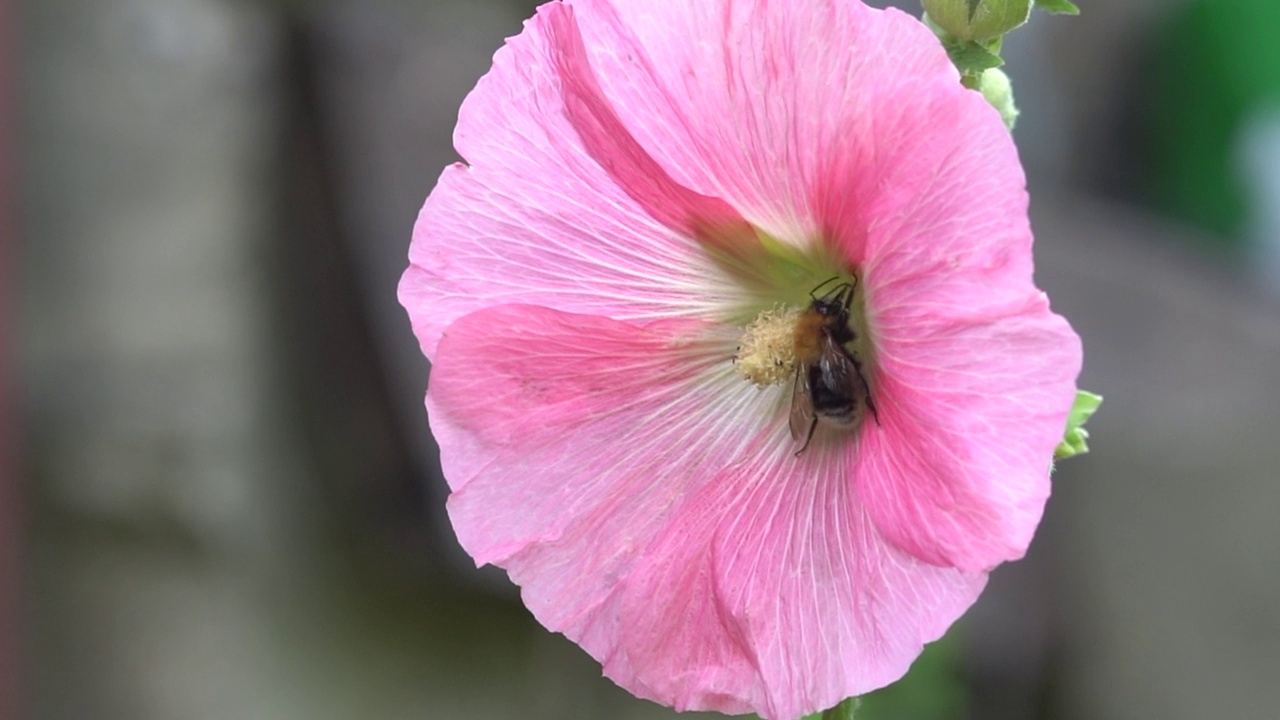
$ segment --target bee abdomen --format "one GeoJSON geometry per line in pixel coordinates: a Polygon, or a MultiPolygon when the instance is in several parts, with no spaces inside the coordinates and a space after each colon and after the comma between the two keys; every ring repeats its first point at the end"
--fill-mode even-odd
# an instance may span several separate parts
{"type": "Polygon", "coordinates": [[[822,372],[820,368],[814,366],[810,371],[810,385],[812,404],[814,413],[838,425],[853,424],[858,414],[858,398],[839,390],[833,379],[822,372]]]}
{"type": "Polygon", "coordinates": [[[834,424],[844,426],[853,424],[859,415],[857,403],[851,402],[847,399],[843,399],[841,404],[837,406],[825,407],[819,407],[815,402],[815,413],[834,424]]]}

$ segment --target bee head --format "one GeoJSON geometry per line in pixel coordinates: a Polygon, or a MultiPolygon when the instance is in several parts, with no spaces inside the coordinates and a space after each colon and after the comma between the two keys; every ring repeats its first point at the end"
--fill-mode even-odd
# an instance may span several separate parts
{"type": "Polygon", "coordinates": [[[814,308],[819,314],[825,317],[834,317],[842,314],[845,310],[844,304],[838,301],[824,298],[815,301],[814,308]]]}
{"type": "Polygon", "coordinates": [[[837,316],[848,311],[851,306],[855,290],[855,284],[848,282],[841,282],[819,297],[816,292],[829,285],[831,281],[839,278],[833,278],[816,287],[809,293],[813,300],[812,307],[824,317],[832,317],[837,316]]]}

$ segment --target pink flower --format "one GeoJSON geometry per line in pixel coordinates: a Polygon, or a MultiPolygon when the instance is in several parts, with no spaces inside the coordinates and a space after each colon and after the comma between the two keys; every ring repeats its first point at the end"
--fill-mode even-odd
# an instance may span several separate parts
{"type": "Polygon", "coordinates": [[[1025,185],[1016,150],[998,115],[977,93],[964,89],[937,40],[914,18],[847,0],[573,0],[549,3],[502,49],[461,110],[454,143],[467,163],[447,167],[419,216],[399,296],[433,369],[426,403],[452,494],[448,507],[459,541],[477,562],[505,567],[538,621],[578,642],[614,681],[638,695],[672,706],[791,719],[890,683],[976,599],[992,567],[1025,554],[1049,493],[1048,470],[1072,402],[1081,359],[1079,340],[1034,286],[1025,185]],[[763,389],[748,381],[734,355],[764,312],[804,309],[815,286],[834,275],[859,282],[850,327],[875,411],[845,429],[825,422],[805,452],[787,429],[793,371],[763,389]]]}

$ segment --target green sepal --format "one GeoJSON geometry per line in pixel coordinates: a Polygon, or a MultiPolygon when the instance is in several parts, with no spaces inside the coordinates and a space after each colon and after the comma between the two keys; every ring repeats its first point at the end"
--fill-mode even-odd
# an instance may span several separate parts
{"type": "Polygon", "coordinates": [[[971,41],[944,39],[943,45],[950,59],[964,77],[979,77],[987,70],[999,67],[1004,64],[1003,59],[986,44],[976,41],[971,41]]]}
{"type": "Polygon", "coordinates": [[[1069,414],[1063,441],[1056,447],[1054,455],[1055,460],[1060,460],[1088,452],[1087,440],[1089,435],[1083,426],[1099,407],[1103,398],[1098,395],[1084,391],[1077,391],[1077,395],[1073,406],[1069,414]]]}
{"type": "Polygon", "coordinates": [[[999,54],[1003,40],[999,38],[984,41],[966,40],[957,37],[941,26],[926,12],[922,17],[923,23],[936,35],[954,66],[960,71],[963,84],[971,89],[978,89],[979,81],[984,71],[1003,65],[1003,61],[999,54]]]}
{"type": "Polygon", "coordinates": [[[1066,0],[1034,0],[1035,8],[1043,10],[1053,14],[1076,15],[1080,14],[1079,8],[1073,3],[1066,0]]]}

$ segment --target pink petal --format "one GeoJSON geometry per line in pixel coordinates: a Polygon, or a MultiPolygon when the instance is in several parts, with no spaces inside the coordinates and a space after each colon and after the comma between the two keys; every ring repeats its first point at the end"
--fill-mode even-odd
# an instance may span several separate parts
{"type": "Polygon", "coordinates": [[[709,229],[717,229],[730,236],[754,233],[738,213],[722,200],[701,195],[677,184],[630,134],[613,107],[604,96],[592,70],[582,36],[570,10],[551,6],[545,14],[545,26],[550,36],[549,43],[559,78],[565,113],[587,152],[631,198],[653,217],[668,227],[687,236],[697,235],[709,229]]]}
{"type": "Polygon", "coordinates": [[[877,310],[875,394],[880,425],[868,428],[857,451],[857,483],[876,525],[887,538],[916,557],[938,565],[981,571],[1023,555],[1034,533],[1050,491],[1049,470],[1054,447],[1060,441],[1081,364],[1081,343],[1064,319],[1051,313],[1043,294],[1031,294],[1017,306],[998,288],[982,288],[982,281],[1000,283],[1000,273],[958,271],[945,281],[902,283],[880,298],[901,301],[877,310]]]}
{"type": "Polygon", "coordinates": [[[477,561],[501,564],[522,587],[525,602],[541,623],[570,637],[603,663],[606,674],[634,693],[679,708],[759,713],[768,718],[794,718],[900,678],[925,642],[937,638],[976,597],[986,576],[927,566],[885,543],[865,515],[845,461],[838,453],[814,452],[796,458],[785,425],[785,393],[779,388],[762,393],[731,376],[726,357],[734,342],[701,323],[679,320],[641,325],[526,306],[499,306],[463,317],[450,328],[439,346],[428,402],[447,477],[455,490],[448,507],[460,540],[477,561]]]}
{"type": "Polygon", "coordinates": [[[926,282],[951,276],[958,272],[1000,272],[1008,280],[987,285],[988,293],[1008,293],[1015,305],[1036,292],[1032,280],[1032,236],[1028,222],[1026,183],[1015,144],[998,115],[979,93],[965,89],[951,79],[925,76],[886,92],[866,135],[872,151],[839,155],[818,180],[824,202],[820,214],[836,250],[851,265],[865,270],[866,291],[873,296],[894,284],[917,278],[926,282]]]}
{"type": "Polygon", "coordinates": [[[1012,140],[978,93],[919,92],[931,101],[891,103],[878,149],[885,170],[872,191],[853,173],[832,176],[830,185],[861,199],[847,215],[828,214],[845,256],[862,264],[873,359],[873,388],[880,424],[868,427],[857,452],[857,478],[870,512],[886,538],[926,562],[970,570],[988,569],[1025,554],[1050,491],[1048,472],[1054,446],[1060,441],[1081,364],[1081,343],[1066,321],[1049,310],[1047,299],[1034,287],[1025,182],[1012,140]]]}
{"type": "Polygon", "coordinates": [[[835,173],[857,178],[863,190],[874,191],[889,168],[878,156],[885,136],[906,139],[893,125],[896,103],[919,109],[922,99],[940,91],[950,96],[968,92],[958,85],[958,76],[936,39],[919,21],[895,10],[879,11],[854,1],[802,0],[735,2],[616,2],[577,0],[573,5],[602,88],[634,136],[680,184],[708,196],[724,198],[754,224],[787,242],[806,243],[828,228],[832,211],[845,212],[859,201],[828,182],[835,173]]]}
{"type": "Polygon", "coordinates": [[[928,566],[885,543],[866,514],[844,464],[821,452],[793,458],[787,440],[766,434],[758,439],[761,451],[747,462],[729,468],[688,502],[627,581],[621,623],[623,649],[654,697],[679,709],[711,709],[734,713],[749,708],[766,718],[794,718],[835,705],[844,698],[869,692],[901,678],[926,642],[936,639],[976,600],[987,576],[928,566]]]}
{"type": "Polygon", "coordinates": [[[693,237],[708,227],[735,233],[751,233],[739,215],[724,202],[697,194],[675,183],[627,134],[613,109],[601,96],[568,5],[549,4],[495,55],[493,67],[463,103],[455,136],[456,149],[470,164],[447,167],[419,215],[410,252],[411,265],[401,281],[399,294],[427,356],[433,355],[442,330],[458,317],[488,304],[514,302],[628,319],[681,316],[708,317],[721,312],[732,289],[693,237]]]}
{"type": "Polygon", "coordinates": [[[676,320],[637,324],[531,306],[495,306],[461,318],[445,333],[434,364],[427,400],[433,433],[440,443],[443,471],[454,492],[448,507],[460,542],[479,563],[502,563],[531,545],[579,539],[584,531],[604,533],[593,549],[610,556],[562,570],[578,576],[578,591],[617,581],[611,564],[627,559],[664,520],[672,505],[694,482],[703,482],[741,450],[745,439],[736,433],[747,417],[766,417],[749,411],[761,394],[732,375],[733,336],[694,320],[676,320]],[[628,513],[629,521],[607,527],[588,527],[603,509],[628,513]]]}

